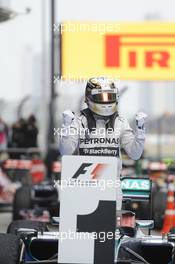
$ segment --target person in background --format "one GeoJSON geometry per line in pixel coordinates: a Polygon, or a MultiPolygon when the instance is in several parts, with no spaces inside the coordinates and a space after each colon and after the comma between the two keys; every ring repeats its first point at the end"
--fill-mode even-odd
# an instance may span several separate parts
{"type": "Polygon", "coordinates": [[[12,128],[12,132],[11,147],[14,148],[25,148],[26,142],[25,144],[26,128],[27,125],[25,119],[21,118],[18,121],[13,124],[12,128]]]}
{"type": "Polygon", "coordinates": [[[32,115],[34,114],[30,115],[27,121],[26,130],[25,139],[25,143],[27,148],[36,148],[38,146],[37,141],[38,133],[38,129],[36,123],[36,119],[34,115],[32,115]]]}
{"type": "Polygon", "coordinates": [[[8,140],[8,127],[4,121],[3,121],[1,117],[0,118],[0,151],[2,151],[6,149],[7,148],[8,140]]]}

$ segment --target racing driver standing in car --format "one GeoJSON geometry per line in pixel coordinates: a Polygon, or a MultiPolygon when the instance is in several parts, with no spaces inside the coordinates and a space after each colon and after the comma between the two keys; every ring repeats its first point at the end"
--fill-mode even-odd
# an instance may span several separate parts
{"type": "MultiPolygon", "coordinates": [[[[131,159],[136,160],[140,158],[144,149],[145,135],[145,122],[147,115],[141,112],[136,115],[136,128],[135,133],[131,128],[127,120],[119,114],[118,109],[119,92],[113,81],[113,80],[103,77],[98,77],[89,79],[86,86],[85,100],[87,107],[80,112],[80,115],[76,115],[69,110],[63,112],[63,122],[60,143],[60,151],[62,155],[76,155],[113,156],[117,157],[121,160],[121,149],[123,148],[131,159]]],[[[121,209],[122,198],[121,189],[117,196],[117,209],[121,209]]],[[[121,161],[120,169],[119,176],[121,173],[121,161]]]]}

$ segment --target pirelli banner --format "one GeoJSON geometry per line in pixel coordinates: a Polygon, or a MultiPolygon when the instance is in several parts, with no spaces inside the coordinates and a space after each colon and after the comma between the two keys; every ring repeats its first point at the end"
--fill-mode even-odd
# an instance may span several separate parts
{"type": "Polygon", "coordinates": [[[138,23],[97,23],[71,23],[69,22],[61,25],[62,45],[61,44],[62,66],[62,78],[87,78],[94,76],[104,75],[125,80],[175,80],[175,23],[154,23],[150,22],[138,23]]]}

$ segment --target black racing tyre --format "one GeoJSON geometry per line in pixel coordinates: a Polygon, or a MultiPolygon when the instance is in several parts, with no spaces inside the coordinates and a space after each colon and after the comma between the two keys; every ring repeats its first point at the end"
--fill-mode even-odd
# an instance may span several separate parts
{"type": "Polygon", "coordinates": [[[23,218],[20,215],[20,210],[25,209],[30,209],[31,207],[31,187],[29,186],[21,186],[16,192],[14,197],[13,206],[13,220],[19,220],[23,218]]]}
{"type": "Polygon", "coordinates": [[[15,235],[9,234],[0,234],[0,263],[3,264],[17,264],[19,263],[20,251],[20,242],[19,238],[15,235]]]}
{"type": "Polygon", "coordinates": [[[42,222],[37,221],[25,220],[16,220],[9,224],[9,225],[7,229],[7,233],[14,234],[16,234],[17,229],[21,228],[25,228],[34,229],[42,231],[48,231],[47,224],[42,222]]]}
{"type": "Polygon", "coordinates": [[[167,197],[167,193],[158,191],[158,192],[153,193],[152,202],[152,218],[154,219],[154,223],[155,229],[159,230],[162,229],[163,225],[163,221],[166,207],[167,197]]]}

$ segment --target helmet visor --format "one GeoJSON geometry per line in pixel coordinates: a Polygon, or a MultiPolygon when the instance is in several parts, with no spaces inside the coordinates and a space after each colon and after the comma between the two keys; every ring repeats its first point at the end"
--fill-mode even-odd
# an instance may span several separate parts
{"type": "Polygon", "coordinates": [[[116,93],[102,92],[104,93],[95,94],[91,95],[91,97],[92,101],[97,103],[101,103],[105,104],[106,103],[112,103],[116,102],[116,93]]]}

